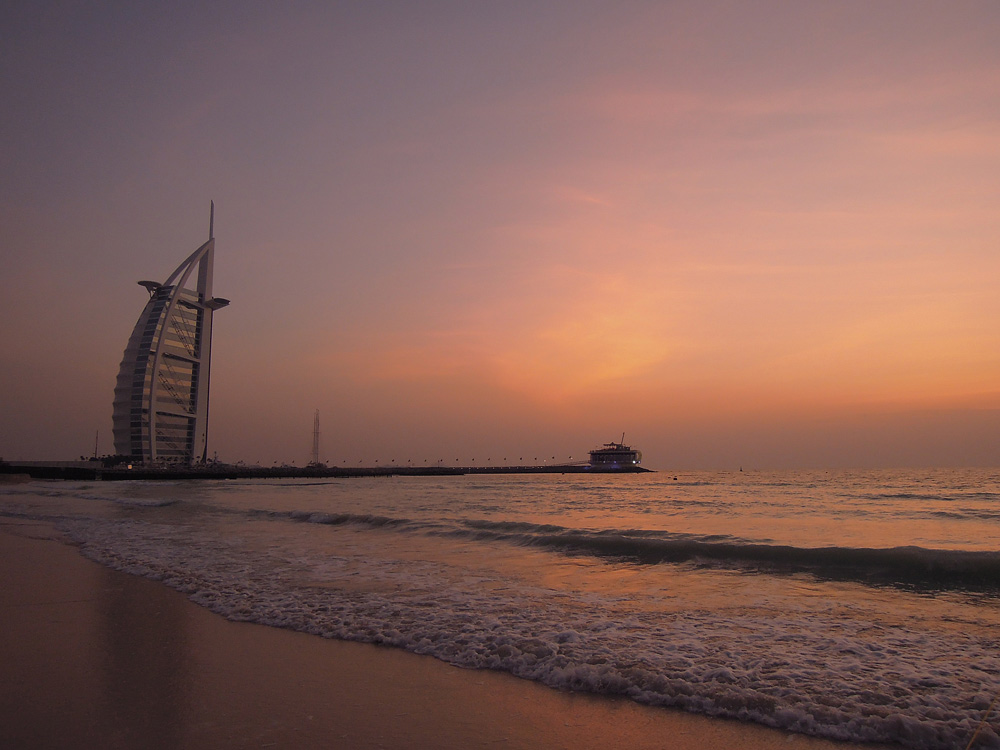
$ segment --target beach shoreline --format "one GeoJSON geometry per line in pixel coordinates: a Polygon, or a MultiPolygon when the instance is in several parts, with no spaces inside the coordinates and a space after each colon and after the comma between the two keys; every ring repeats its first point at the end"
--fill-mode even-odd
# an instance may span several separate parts
{"type": "Polygon", "coordinates": [[[502,673],[459,669],[429,657],[372,645],[337,641],[256,624],[231,622],[201,607],[161,583],[106,568],[83,557],[47,523],[5,518],[0,527],[0,562],[6,574],[0,590],[0,661],[4,686],[0,695],[0,746],[24,748],[83,746],[167,748],[252,747],[451,748],[486,747],[525,748],[672,748],[738,747],[758,749],[830,750],[849,747],[873,747],[812,738],[750,724],[643,706],[624,699],[561,692],[502,673]]]}

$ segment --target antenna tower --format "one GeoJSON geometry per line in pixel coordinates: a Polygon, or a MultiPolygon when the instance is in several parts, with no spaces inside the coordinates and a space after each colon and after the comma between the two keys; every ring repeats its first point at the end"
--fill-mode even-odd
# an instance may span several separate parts
{"type": "Polygon", "coordinates": [[[316,465],[320,464],[319,457],[320,426],[319,419],[319,410],[316,410],[314,416],[313,433],[312,456],[311,464],[316,465]]]}

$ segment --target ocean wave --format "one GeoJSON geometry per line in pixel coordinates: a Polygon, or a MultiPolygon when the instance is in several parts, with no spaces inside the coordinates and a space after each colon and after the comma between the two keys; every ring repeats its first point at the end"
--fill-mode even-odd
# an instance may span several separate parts
{"type": "Polygon", "coordinates": [[[525,521],[466,519],[448,523],[419,522],[410,518],[350,513],[329,513],[303,510],[283,511],[252,511],[253,515],[333,526],[350,524],[375,529],[388,529],[483,542],[499,542],[545,549],[556,553],[606,558],[646,565],[674,564],[731,569],[748,573],[781,574],[807,573],[823,579],[934,590],[967,590],[1000,595],[1000,552],[933,549],[913,545],[884,548],[860,548],[843,546],[803,547],[762,543],[722,534],[703,535],[640,529],[587,530],[525,521]]]}
{"type": "Polygon", "coordinates": [[[915,546],[884,548],[861,548],[834,546],[817,548],[757,543],[723,535],[695,535],[646,530],[611,530],[591,531],[521,522],[465,521],[468,531],[456,531],[455,535],[547,548],[559,552],[614,558],[644,564],[686,564],[733,568],[752,572],[781,573],[810,573],[824,578],[921,588],[1000,591],[1000,552],[931,549],[915,546]]]}
{"type": "Polygon", "coordinates": [[[544,524],[540,525],[529,522],[509,521],[499,521],[477,520],[463,520],[462,525],[469,528],[510,533],[523,532],[537,533],[562,532],[568,531],[565,527],[549,524],[544,524]]]}
{"type": "Polygon", "coordinates": [[[968,521],[996,521],[1000,520],[1000,510],[978,509],[965,508],[956,510],[943,510],[931,511],[926,514],[927,517],[936,518],[946,518],[951,520],[968,521]]]}
{"type": "MultiPolygon", "coordinates": [[[[342,563],[348,584],[338,589],[339,575],[327,556],[290,565],[280,550],[260,551],[243,546],[238,536],[214,536],[211,531],[122,521],[113,523],[80,522],[63,525],[89,557],[120,570],[157,579],[187,594],[193,601],[231,619],[293,629],[322,636],[398,647],[465,667],[499,670],[561,689],[624,696],[646,704],[759,722],[768,726],[844,740],[894,742],[924,750],[963,747],[992,696],[977,686],[1000,669],[995,640],[959,632],[933,634],[868,618],[861,609],[848,619],[837,618],[824,608],[772,614],[754,608],[714,610],[690,607],[670,614],[614,609],[615,601],[589,595],[552,596],[548,589],[528,586],[483,587],[479,576],[448,578],[431,562],[410,561],[405,565],[367,553],[342,563]],[[350,583],[360,570],[369,582],[392,580],[395,585],[359,590],[350,583]],[[323,571],[324,587],[308,583],[310,570],[323,571]]],[[[981,747],[1000,747],[991,728],[981,736],[981,747]]]]}
{"type": "Polygon", "coordinates": [[[864,494],[860,497],[872,500],[912,500],[932,503],[943,502],[971,501],[991,503],[1000,500],[1000,493],[978,490],[980,491],[966,491],[950,492],[946,494],[938,493],[906,492],[888,492],[864,494]]]}
{"type": "Polygon", "coordinates": [[[785,573],[806,572],[827,578],[886,584],[896,584],[919,587],[1000,590],[1000,552],[941,550],[913,546],[886,548],[825,547],[815,548],[703,539],[679,535],[668,537],[643,537],[613,532],[567,531],[557,533],[539,533],[520,536],[496,532],[496,538],[506,538],[513,542],[578,554],[586,554],[630,560],[643,564],[684,563],[730,567],[757,572],[785,573]]]}
{"type": "Polygon", "coordinates": [[[309,511],[303,510],[281,511],[255,509],[248,512],[251,517],[292,520],[300,522],[320,524],[334,526],[349,524],[364,526],[371,528],[394,527],[402,527],[412,525],[414,521],[404,518],[395,518],[371,514],[337,513],[330,513],[319,511],[309,511]]]}
{"type": "MultiPolygon", "coordinates": [[[[98,482],[81,485],[54,483],[44,480],[20,485],[6,486],[0,489],[0,495],[30,498],[41,498],[83,500],[105,502],[128,507],[166,507],[180,502],[178,497],[135,496],[112,492],[102,492],[94,489],[103,487],[98,482]]],[[[173,486],[177,483],[155,482],[121,482],[113,489],[119,489],[129,484],[145,488],[173,486]]]]}

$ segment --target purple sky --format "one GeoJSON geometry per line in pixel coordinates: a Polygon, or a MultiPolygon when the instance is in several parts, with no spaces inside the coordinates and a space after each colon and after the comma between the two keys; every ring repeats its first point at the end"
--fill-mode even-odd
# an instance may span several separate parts
{"type": "Polygon", "coordinates": [[[111,393],[123,349],[146,298],[137,279],[163,279],[207,237],[209,199],[216,201],[216,293],[233,301],[215,317],[211,447],[224,461],[308,461],[314,409],[322,412],[322,458],[332,463],[575,458],[624,432],[653,468],[1000,465],[1000,2],[976,2],[418,2],[169,4],[5,3],[0,13],[2,271],[0,278],[0,457],[58,459],[99,452],[111,453],[111,393]]]}

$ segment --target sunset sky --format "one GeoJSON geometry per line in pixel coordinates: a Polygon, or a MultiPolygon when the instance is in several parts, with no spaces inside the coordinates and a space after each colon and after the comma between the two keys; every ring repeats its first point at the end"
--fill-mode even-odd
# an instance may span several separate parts
{"type": "Polygon", "coordinates": [[[323,460],[355,464],[565,459],[623,434],[658,469],[1000,465],[1000,2],[819,2],[539,2],[44,3],[14,1],[0,9],[1,118],[0,457],[61,459],[111,451],[111,403],[121,353],[148,295],[135,281],[165,277],[208,236],[209,200],[216,201],[215,293],[233,302],[215,316],[210,452],[229,462],[308,462],[314,410],[320,410],[323,460]]]}

